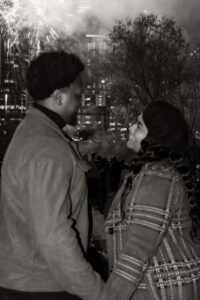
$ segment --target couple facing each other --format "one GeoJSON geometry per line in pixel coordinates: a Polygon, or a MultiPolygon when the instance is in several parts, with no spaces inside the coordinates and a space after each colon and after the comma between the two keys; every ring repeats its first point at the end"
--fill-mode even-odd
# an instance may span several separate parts
{"type": "Polygon", "coordinates": [[[157,101],[147,106],[139,117],[137,123],[130,128],[130,134],[127,146],[136,152],[132,166],[113,201],[105,223],[110,274],[107,282],[103,281],[86,260],[88,241],[88,216],[87,187],[85,175],[89,167],[82,159],[77,146],[61,129],[67,124],[75,126],[81,99],[82,85],[81,75],[85,67],[77,56],[63,52],[50,52],[41,54],[31,62],[27,72],[27,88],[33,99],[33,105],[29,107],[24,118],[16,130],[4,158],[1,173],[0,224],[0,291],[2,300],[65,300],[69,299],[102,300],[150,299],[169,300],[198,300],[200,296],[200,261],[199,226],[200,214],[199,191],[196,169],[198,150],[185,120],[179,110],[167,102],[157,101]]]}

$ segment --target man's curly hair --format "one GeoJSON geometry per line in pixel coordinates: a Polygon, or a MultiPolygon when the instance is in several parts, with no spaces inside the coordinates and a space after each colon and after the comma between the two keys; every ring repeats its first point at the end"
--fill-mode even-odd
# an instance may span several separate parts
{"type": "Polygon", "coordinates": [[[70,54],[63,51],[59,52],[55,51],[56,52],[45,52],[43,53],[33,60],[31,62],[27,72],[27,88],[31,97],[35,100],[42,100],[49,97],[53,92],[57,89],[63,88],[73,83],[80,73],[84,70],[84,66],[80,59],[74,54],[70,54]]]}

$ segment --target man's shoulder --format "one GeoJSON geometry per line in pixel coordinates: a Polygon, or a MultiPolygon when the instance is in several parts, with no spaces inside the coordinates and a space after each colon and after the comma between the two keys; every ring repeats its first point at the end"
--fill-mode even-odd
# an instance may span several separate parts
{"type": "Polygon", "coordinates": [[[59,164],[68,165],[73,168],[73,164],[75,157],[73,154],[73,150],[70,145],[70,142],[66,139],[62,133],[60,135],[53,131],[46,131],[42,128],[38,128],[32,129],[28,132],[26,130],[25,125],[22,124],[17,130],[7,150],[5,158],[8,163],[12,160],[18,167],[22,167],[26,165],[30,161],[35,161],[45,159],[49,159],[58,163],[59,164]]]}

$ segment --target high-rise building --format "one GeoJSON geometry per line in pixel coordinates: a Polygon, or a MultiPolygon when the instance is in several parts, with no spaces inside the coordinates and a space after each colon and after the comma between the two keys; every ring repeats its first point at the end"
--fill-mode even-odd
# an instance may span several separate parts
{"type": "Polygon", "coordinates": [[[84,106],[81,106],[79,111],[78,124],[79,130],[84,129],[92,129],[90,128],[97,129],[107,129],[108,127],[108,123],[109,119],[108,112],[107,108],[104,106],[92,106],[88,107],[84,106]]]}
{"type": "Polygon", "coordinates": [[[26,110],[26,91],[22,88],[21,84],[20,71],[20,60],[16,58],[15,54],[13,53],[8,54],[5,50],[5,45],[6,41],[4,41],[2,36],[0,36],[0,143],[1,141],[0,159],[1,159],[14,132],[16,128],[19,123],[23,118],[26,110]]]}
{"type": "Polygon", "coordinates": [[[106,60],[106,49],[107,51],[106,35],[86,34],[84,40],[86,51],[87,74],[85,90],[82,99],[82,104],[79,112],[78,121],[78,130],[95,128],[108,129],[108,120],[107,99],[108,95],[107,80],[104,68],[106,60]]]}

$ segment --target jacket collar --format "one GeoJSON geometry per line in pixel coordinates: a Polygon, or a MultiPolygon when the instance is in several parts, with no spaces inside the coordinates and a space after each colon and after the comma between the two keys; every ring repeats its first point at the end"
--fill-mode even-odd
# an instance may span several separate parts
{"type": "Polygon", "coordinates": [[[59,128],[57,124],[50,118],[45,114],[38,109],[32,106],[30,106],[26,112],[27,117],[30,116],[31,116],[36,119],[37,124],[40,123],[46,126],[62,137],[70,146],[74,154],[79,162],[84,165],[85,170],[89,169],[88,165],[88,163],[86,167],[86,163],[83,161],[77,145],[76,144],[63,130],[59,128]]]}
{"type": "Polygon", "coordinates": [[[30,106],[26,112],[27,117],[30,116],[31,116],[36,119],[37,119],[37,124],[40,123],[41,123],[50,128],[55,132],[61,136],[66,140],[69,142],[73,141],[72,140],[58,125],[55,121],[54,121],[48,116],[40,110],[34,107],[35,106],[30,106]]]}
{"type": "Polygon", "coordinates": [[[66,123],[60,115],[53,111],[37,103],[33,103],[33,107],[37,108],[39,110],[45,114],[47,116],[53,121],[57,124],[57,125],[61,130],[66,124],[66,123]]]}

